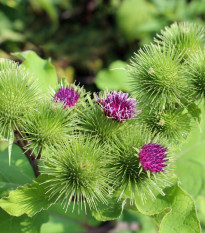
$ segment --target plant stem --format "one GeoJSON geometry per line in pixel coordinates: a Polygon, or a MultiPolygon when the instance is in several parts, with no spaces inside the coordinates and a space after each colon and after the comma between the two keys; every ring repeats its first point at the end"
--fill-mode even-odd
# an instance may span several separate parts
{"type": "MultiPolygon", "coordinates": [[[[95,227],[93,227],[84,233],[111,233],[115,231],[111,231],[115,229],[116,225],[116,221],[114,220],[115,221],[111,221],[101,222],[101,224],[99,226],[95,227]]],[[[80,233],[82,233],[81,231],[80,233]]]]}
{"type": "Polygon", "coordinates": [[[38,157],[37,159],[32,149],[26,149],[26,147],[28,144],[28,142],[22,138],[21,134],[17,131],[19,130],[15,130],[14,133],[15,136],[17,140],[16,140],[14,144],[18,145],[21,149],[25,155],[29,162],[33,170],[34,174],[36,178],[40,175],[40,173],[38,165],[38,157]]]}
{"type": "Polygon", "coordinates": [[[41,147],[38,153],[37,160],[41,159],[42,147],[41,147]]]}

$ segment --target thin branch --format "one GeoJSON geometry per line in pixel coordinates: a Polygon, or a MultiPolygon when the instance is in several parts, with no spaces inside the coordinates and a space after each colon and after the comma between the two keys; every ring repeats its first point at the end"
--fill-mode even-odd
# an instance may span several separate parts
{"type": "Polygon", "coordinates": [[[105,221],[107,222],[103,222],[99,225],[101,226],[95,227],[94,227],[91,229],[90,229],[84,233],[111,233],[112,230],[115,229],[116,225],[116,221],[105,221]]]}
{"type": "Polygon", "coordinates": [[[37,160],[35,155],[32,149],[26,149],[26,147],[28,144],[28,142],[22,138],[21,134],[16,130],[15,129],[14,134],[15,136],[17,140],[16,140],[14,144],[18,145],[21,149],[25,155],[29,162],[33,170],[35,177],[37,177],[41,174],[40,173],[37,160]]]}
{"type": "Polygon", "coordinates": [[[38,160],[40,160],[41,159],[42,147],[41,147],[38,154],[37,159],[38,160]]]}

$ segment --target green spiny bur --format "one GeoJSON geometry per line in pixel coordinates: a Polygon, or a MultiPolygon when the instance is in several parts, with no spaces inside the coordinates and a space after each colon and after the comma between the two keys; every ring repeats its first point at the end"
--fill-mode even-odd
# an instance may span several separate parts
{"type": "Polygon", "coordinates": [[[17,124],[21,124],[26,118],[34,108],[34,106],[39,98],[38,96],[38,91],[37,86],[32,76],[21,67],[16,67],[16,69],[5,69],[0,72],[0,121],[2,125],[3,131],[10,125],[17,128],[17,124]]]}
{"type": "Polygon", "coordinates": [[[28,116],[34,111],[34,106],[39,98],[38,95],[38,87],[31,74],[28,73],[23,67],[19,67],[17,63],[7,60],[1,60],[0,63],[0,124],[1,134],[6,138],[8,138],[9,144],[9,165],[10,163],[12,146],[14,139],[14,130],[18,130],[26,120],[28,116]]]}
{"type": "Polygon", "coordinates": [[[187,113],[183,113],[183,109],[178,108],[172,109],[167,109],[163,111],[152,110],[151,112],[149,108],[145,108],[139,115],[137,119],[140,123],[144,124],[153,134],[158,135],[160,136],[158,137],[164,138],[168,143],[173,144],[178,144],[185,140],[189,134],[191,129],[191,119],[187,113]]]}
{"type": "Polygon", "coordinates": [[[113,119],[106,116],[100,106],[88,96],[88,103],[80,112],[79,110],[78,118],[78,122],[80,131],[95,136],[99,137],[102,142],[108,140],[106,139],[110,140],[115,133],[123,127],[124,127],[124,123],[118,122],[113,120],[113,119]]]}
{"type": "Polygon", "coordinates": [[[168,50],[171,46],[173,51],[175,50],[176,53],[183,53],[184,60],[185,59],[189,57],[189,56],[202,48],[204,48],[205,38],[205,30],[203,26],[192,23],[186,22],[183,22],[179,23],[175,23],[161,31],[161,34],[157,35],[157,39],[154,40],[163,45],[164,45],[165,42],[166,48],[168,50]]]}
{"type": "Polygon", "coordinates": [[[110,146],[110,153],[107,157],[106,162],[107,169],[114,189],[122,192],[121,193],[120,199],[123,194],[129,190],[131,195],[129,197],[132,203],[137,192],[143,201],[146,201],[147,195],[152,197],[154,199],[156,194],[160,193],[164,196],[163,188],[172,184],[171,179],[173,172],[172,157],[171,159],[169,149],[167,157],[168,158],[167,165],[164,171],[157,173],[153,173],[144,169],[141,165],[139,158],[140,149],[146,144],[151,143],[158,143],[167,145],[158,138],[156,138],[151,134],[146,129],[139,126],[137,127],[130,128],[126,131],[124,129],[123,134],[120,134],[114,138],[113,142],[110,146]]]}
{"type": "Polygon", "coordinates": [[[19,64],[18,63],[8,59],[5,59],[1,58],[0,61],[0,71],[12,69],[18,69],[19,64]]]}
{"type": "Polygon", "coordinates": [[[174,52],[172,47],[166,50],[159,45],[152,44],[143,47],[145,48],[139,50],[139,52],[131,59],[131,63],[128,68],[128,72],[131,80],[130,83],[130,87],[133,93],[136,97],[141,107],[151,106],[154,109],[162,110],[166,105],[174,107],[176,103],[181,104],[181,98],[185,97],[187,90],[187,86],[186,79],[181,69],[181,55],[174,52]]]}
{"type": "Polygon", "coordinates": [[[106,201],[105,197],[108,193],[108,178],[104,168],[104,160],[103,158],[106,152],[104,148],[100,145],[98,140],[84,135],[76,135],[76,137],[72,138],[69,142],[62,144],[54,149],[50,152],[50,158],[46,159],[44,168],[43,173],[50,174],[52,178],[48,182],[50,183],[50,187],[47,193],[50,199],[57,194],[58,194],[57,200],[61,201],[66,211],[68,207],[73,201],[73,207],[74,209],[76,202],[80,209],[84,208],[86,212],[86,203],[90,209],[97,209],[97,204],[99,201],[105,203],[106,205],[106,201]]]}
{"type": "Polygon", "coordinates": [[[191,96],[192,94],[195,99],[196,100],[204,99],[205,95],[205,52],[204,48],[199,50],[198,50],[194,53],[190,55],[185,64],[184,71],[186,75],[187,79],[188,84],[189,82],[190,90],[190,94],[191,96]]]}
{"type": "Polygon", "coordinates": [[[31,142],[29,145],[32,148],[36,148],[40,149],[41,147],[44,148],[57,145],[66,140],[69,134],[73,129],[73,125],[74,123],[73,118],[74,114],[71,114],[71,109],[64,109],[63,105],[59,103],[55,103],[54,101],[43,101],[36,106],[36,110],[33,114],[29,116],[27,120],[23,126],[23,130],[26,135],[26,139],[31,142]]]}
{"type": "MultiPolygon", "coordinates": [[[[204,98],[205,92],[205,54],[204,50],[205,32],[203,27],[190,23],[176,23],[165,29],[155,40],[155,44],[146,45],[135,54],[128,68],[129,74],[132,80],[130,84],[132,92],[136,99],[128,97],[129,94],[115,91],[107,92],[102,92],[92,100],[90,94],[86,95],[84,89],[74,84],[70,85],[62,82],[45,101],[38,94],[37,87],[31,75],[16,63],[8,60],[0,60],[0,119],[1,133],[9,138],[9,161],[14,137],[13,130],[17,129],[26,145],[23,149],[34,153],[43,149],[42,172],[47,179],[44,183],[46,190],[45,196],[52,204],[61,202],[65,210],[73,203],[73,210],[77,204],[79,209],[86,209],[86,205],[95,212],[103,209],[102,205],[110,207],[108,199],[118,203],[110,209],[119,208],[118,215],[114,213],[111,219],[118,217],[121,213],[127,198],[131,199],[130,204],[142,202],[143,205],[156,197],[160,199],[166,194],[166,188],[174,185],[174,162],[171,146],[178,146],[189,134],[192,122],[191,117],[200,121],[201,111],[195,103],[204,98]],[[137,109],[138,101],[140,113],[137,109]]],[[[34,162],[39,162],[41,156],[34,156],[34,162]]],[[[99,211],[98,218],[107,219],[103,217],[103,211],[99,211]]],[[[26,200],[29,207],[30,200],[26,200]]],[[[21,205],[22,198],[18,201],[21,205]]]]}

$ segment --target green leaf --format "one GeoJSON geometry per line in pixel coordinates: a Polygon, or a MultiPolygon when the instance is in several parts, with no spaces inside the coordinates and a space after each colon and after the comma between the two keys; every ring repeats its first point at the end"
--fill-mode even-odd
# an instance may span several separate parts
{"type": "Polygon", "coordinates": [[[86,214],[82,211],[79,213],[77,205],[74,209],[74,211],[72,211],[72,206],[69,207],[67,212],[64,211],[61,204],[60,203],[56,203],[55,205],[50,207],[47,211],[49,212],[50,216],[50,217],[49,221],[42,226],[41,231],[43,233],[47,232],[52,233],[72,233],[76,232],[77,233],[86,231],[86,228],[89,229],[98,225],[100,223],[93,218],[90,213],[89,208],[87,214],[86,214]]]}
{"type": "Polygon", "coordinates": [[[8,141],[5,139],[1,139],[0,142],[0,152],[4,151],[7,147],[8,149],[8,141]]]}
{"type": "Polygon", "coordinates": [[[158,226],[159,226],[162,220],[166,214],[170,212],[170,209],[169,208],[165,208],[164,211],[161,212],[161,213],[151,216],[150,220],[151,219],[154,220],[155,224],[158,226]]]}
{"type": "Polygon", "coordinates": [[[176,165],[176,172],[181,182],[182,187],[192,195],[192,196],[203,195],[205,196],[205,115],[204,106],[201,106],[202,112],[202,119],[199,127],[195,126],[190,135],[188,140],[187,141],[176,155],[178,159],[176,165]]]}
{"type": "MultiPolygon", "coordinates": [[[[31,183],[34,176],[30,165],[25,156],[22,152],[20,148],[14,145],[12,151],[12,159],[10,168],[8,162],[8,149],[0,153],[0,162],[1,166],[0,173],[0,197],[8,195],[10,191],[15,190],[19,186],[23,185],[26,183],[31,183]]],[[[48,215],[44,212],[39,213],[41,214],[37,214],[31,218],[23,214],[21,217],[15,217],[10,215],[0,208],[0,231],[3,233],[40,233],[40,228],[42,224],[48,221],[48,215]]]]}
{"type": "Polygon", "coordinates": [[[35,52],[31,51],[27,50],[29,51],[22,52],[18,52],[11,54],[17,57],[23,61],[23,66],[24,66],[38,79],[39,85],[42,91],[44,92],[48,91],[49,88],[55,88],[58,79],[57,74],[55,68],[51,63],[49,60],[45,60],[39,57],[35,52]]]}
{"type": "MultiPolygon", "coordinates": [[[[176,170],[180,180],[181,184],[182,187],[190,194],[194,197],[195,197],[201,193],[203,192],[204,188],[205,181],[205,177],[204,172],[205,174],[205,169],[202,164],[197,161],[192,160],[192,159],[185,158],[178,161],[177,162],[177,168],[176,170]]],[[[193,155],[195,154],[193,151],[193,155]]]]}
{"type": "Polygon", "coordinates": [[[195,103],[191,103],[191,105],[188,100],[184,98],[182,98],[181,101],[186,107],[187,112],[191,115],[189,116],[192,116],[194,120],[196,120],[199,124],[201,121],[201,114],[202,116],[201,108],[197,105],[195,103]]]}
{"type": "Polygon", "coordinates": [[[201,121],[199,126],[194,128],[191,133],[187,142],[183,145],[181,149],[176,155],[178,159],[176,163],[176,172],[179,178],[182,187],[193,196],[196,202],[197,207],[200,221],[205,225],[204,218],[205,220],[205,214],[202,207],[203,200],[205,200],[205,116],[204,105],[201,105],[202,114],[201,121]]]}
{"type": "Polygon", "coordinates": [[[0,228],[2,233],[39,233],[42,224],[48,221],[48,215],[46,212],[42,212],[38,214],[31,218],[25,215],[23,215],[20,217],[15,217],[8,214],[4,211],[1,208],[0,210],[0,228]]]}
{"type": "Polygon", "coordinates": [[[109,197],[106,197],[106,199],[108,202],[108,204],[107,205],[103,203],[98,203],[97,208],[97,212],[96,210],[92,210],[92,215],[99,221],[108,221],[117,219],[121,216],[123,209],[124,206],[126,201],[124,200],[119,200],[120,193],[119,195],[119,192],[117,196],[117,193],[109,197]]]}
{"type": "Polygon", "coordinates": [[[197,196],[196,200],[198,212],[199,217],[202,227],[204,227],[205,229],[205,197],[203,196],[197,196]]]}
{"type": "Polygon", "coordinates": [[[120,61],[115,61],[112,63],[111,64],[108,69],[106,69],[99,71],[96,77],[95,82],[98,88],[102,90],[107,90],[105,89],[112,90],[122,90],[126,92],[128,90],[127,88],[127,84],[128,80],[126,70],[125,71],[126,64],[125,62],[118,60],[120,61]]]}
{"type": "Polygon", "coordinates": [[[8,149],[8,139],[5,139],[0,133],[0,152],[3,152],[7,147],[8,149]]]}
{"type": "Polygon", "coordinates": [[[0,162],[1,166],[0,173],[0,197],[2,197],[8,195],[9,191],[16,189],[19,186],[23,185],[27,183],[32,183],[32,179],[34,178],[34,175],[31,167],[25,156],[19,147],[15,145],[13,145],[12,156],[13,158],[11,162],[11,166],[9,168],[8,159],[8,150],[4,150],[4,151],[0,153],[0,162]]]}
{"type": "Polygon", "coordinates": [[[135,1],[137,0],[124,0],[119,7],[116,12],[116,19],[117,25],[120,30],[124,35],[128,41],[131,41],[137,38],[142,39],[140,40],[147,39],[145,40],[151,39],[150,36],[150,32],[158,30],[160,25],[155,23],[150,26],[149,33],[147,33],[142,30],[141,30],[145,24],[146,28],[148,23],[153,21],[155,17],[153,17],[156,13],[156,9],[154,5],[151,3],[147,1],[141,0],[135,1]]]}
{"type": "Polygon", "coordinates": [[[201,110],[195,103],[191,103],[193,104],[188,105],[187,109],[189,113],[194,119],[200,123],[201,119],[201,110]]]}
{"type": "Polygon", "coordinates": [[[164,216],[161,215],[157,222],[160,222],[159,231],[161,233],[174,233],[178,232],[183,233],[200,233],[200,226],[196,211],[195,205],[193,200],[189,194],[184,191],[177,185],[173,186],[164,190],[166,194],[165,196],[158,195],[155,201],[151,199],[147,199],[147,201],[143,204],[140,198],[136,198],[136,206],[141,213],[147,215],[154,215],[159,214],[164,211],[164,216]]]}
{"type": "Polygon", "coordinates": [[[31,217],[42,210],[46,210],[47,209],[53,204],[52,200],[48,200],[48,198],[45,194],[47,190],[46,189],[47,184],[42,182],[44,182],[48,179],[48,175],[40,175],[34,182],[33,184],[29,184],[19,187],[15,190],[10,192],[9,196],[5,198],[0,199],[0,207],[6,211],[8,213],[13,216],[21,216],[22,214],[26,214],[31,217]]]}

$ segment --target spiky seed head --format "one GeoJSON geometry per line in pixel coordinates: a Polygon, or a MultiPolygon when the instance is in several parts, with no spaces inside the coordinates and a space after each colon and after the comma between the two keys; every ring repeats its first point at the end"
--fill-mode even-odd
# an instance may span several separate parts
{"type": "Polygon", "coordinates": [[[156,143],[149,143],[144,145],[143,146],[140,150],[139,155],[139,160],[143,168],[146,170],[156,173],[164,171],[163,167],[167,166],[166,162],[168,161],[166,152],[167,150],[168,149],[156,143]]]}
{"type": "Polygon", "coordinates": [[[20,67],[12,61],[5,61],[3,67],[4,67],[0,72],[0,121],[2,126],[3,132],[9,125],[16,128],[26,119],[28,115],[32,114],[35,105],[37,100],[39,99],[38,94],[38,87],[32,76],[22,67],[20,67]]]}
{"type": "Polygon", "coordinates": [[[0,71],[7,70],[16,69],[14,70],[18,69],[19,64],[18,63],[8,59],[0,58],[0,71]]]}
{"type": "Polygon", "coordinates": [[[39,103],[36,107],[36,111],[32,115],[28,117],[23,126],[24,131],[27,140],[31,142],[29,145],[32,148],[42,148],[40,147],[46,148],[51,146],[55,146],[61,143],[65,140],[67,140],[68,136],[73,129],[74,122],[71,114],[70,113],[70,109],[64,109],[61,103],[55,103],[48,101],[44,101],[39,103]]]}
{"type": "Polygon", "coordinates": [[[190,86],[190,92],[189,92],[195,99],[204,98],[205,96],[205,48],[198,50],[197,53],[194,53],[189,56],[185,64],[184,69],[184,73],[186,74],[187,80],[190,86]]]}
{"type": "Polygon", "coordinates": [[[150,111],[150,108],[144,108],[142,112],[139,115],[137,119],[140,123],[141,124],[148,128],[152,133],[164,139],[171,144],[178,144],[185,140],[189,134],[191,129],[191,120],[190,116],[186,113],[181,112],[184,109],[179,109],[181,108],[170,110],[172,109],[165,109],[162,111],[158,111],[153,109],[153,111],[150,111]]]}
{"type": "Polygon", "coordinates": [[[204,47],[205,39],[205,29],[203,26],[188,22],[182,22],[180,23],[175,23],[170,26],[171,27],[166,27],[165,30],[162,30],[160,35],[157,35],[157,39],[155,39],[157,42],[162,44],[165,43],[166,47],[169,48],[170,46],[178,53],[183,53],[185,59],[189,57],[192,54],[196,52],[200,49],[204,47]]]}
{"type": "Polygon", "coordinates": [[[54,99],[57,103],[58,101],[62,102],[65,108],[67,107],[71,108],[70,107],[74,106],[77,102],[80,96],[78,92],[78,89],[76,92],[74,88],[70,87],[61,87],[57,92],[54,97],[54,99]]]}
{"type": "Polygon", "coordinates": [[[48,196],[51,198],[55,197],[57,202],[57,200],[61,201],[64,206],[66,212],[68,207],[72,202],[74,209],[76,202],[79,208],[84,206],[86,212],[86,203],[90,209],[97,209],[98,202],[102,202],[106,204],[107,186],[108,179],[105,173],[103,158],[105,153],[105,150],[98,143],[97,139],[81,135],[78,135],[70,141],[51,151],[50,156],[45,162],[46,166],[45,165],[43,173],[48,174],[51,178],[47,181],[50,185],[48,192],[48,196]]]}
{"type": "Polygon", "coordinates": [[[113,139],[113,143],[110,147],[110,155],[108,155],[106,160],[107,170],[114,189],[121,191],[121,196],[129,191],[131,203],[134,199],[136,194],[138,194],[144,202],[149,195],[154,199],[156,195],[160,193],[164,196],[163,189],[168,186],[169,186],[173,183],[172,176],[173,176],[172,161],[170,154],[170,149],[167,149],[165,154],[165,147],[169,148],[157,138],[154,138],[152,134],[149,133],[146,128],[138,126],[126,130],[124,129],[122,134],[113,139]],[[143,152],[147,148],[142,146],[147,145],[152,145],[148,143],[152,143],[155,145],[159,145],[162,147],[157,148],[159,153],[155,161],[153,157],[154,153],[148,155],[147,149],[146,154],[143,158],[143,152]],[[162,161],[160,155],[164,156],[166,153],[166,159],[162,161]],[[163,166],[164,171],[160,170],[163,166]],[[163,165],[165,161],[167,166],[163,165]],[[146,159],[150,159],[150,161],[146,161],[146,159]],[[155,167],[155,162],[157,164],[155,167]]]}
{"type": "Polygon", "coordinates": [[[181,99],[187,92],[187,86],[186,79],[181,69],[181,56],[176,54],[172,48],[165,50],[160,47],[162,46],[150,44],[152,45],[147,45],[136,54],[134,56],[131,60],[131,63],[128,69],[129,74],[131,79],[130,83],[130,87],[133,93],[136,97],[140,105],[144,107],[147,106],[152,106],[153,109],[163,109],[165,105],[174,106],[176,103],[181,104],[181,99]]]}
{"type": "Polygon", "coordinates": [[[99,104],[103,111],[106,116],[112,118],[113,120],[121,122],[132,118],[136,115],[137,111],[136,112],[137,103],[135,98],[129,98],[128,99],[129,95],[128,93],[123,93],[122,91],[118,92],[114,91],[111,91],[109,94],[108,92],[104,98],[101,98],[96,95],[96,102],[99,104]]]}

